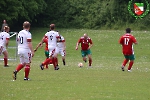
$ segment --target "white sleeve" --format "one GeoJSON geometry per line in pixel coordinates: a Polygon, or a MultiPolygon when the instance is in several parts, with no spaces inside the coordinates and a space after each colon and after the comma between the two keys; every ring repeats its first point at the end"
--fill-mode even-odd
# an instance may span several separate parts
{"type": "Polygon", "coordinates": [[[31,33],[28,33],[27,38],[28,39],[32,39],[31,33]]]}
{"type": "Polygon", "coordinates": [[[7,34],[6,38],[10,38],[10,36],[11,35],[7,34]]]}

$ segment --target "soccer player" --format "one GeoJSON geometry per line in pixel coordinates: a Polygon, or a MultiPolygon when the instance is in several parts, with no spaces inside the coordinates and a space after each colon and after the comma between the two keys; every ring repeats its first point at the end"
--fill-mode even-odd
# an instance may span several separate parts
{"type": "MultiPolygon", "coordinates": [[[[47,60],[49,57],[48,44],[48,38],[44,38],[44,40],[39,43],[36,48],[35,50],[34,48],[34,52],[36,52],[41,45],[42,48],[44,42],[45,44],[45,55],[47,60]]],[[[48,64],[46,64],[46,69],[48,69],[48,64]]],[[[50,61],[49,64],[52,64],[52,61],[50,61]]]]}
{"type": "Polygon", "coordinates": [[[121,37],[119,41],[119,42],[122,46],[122,52],[125,58],[122,64],[122,68],[121,66],[122,71],[124,71],[124,68],[128,62],[129,60],[130,62],[129,61],[128,71],[131,72],[131,69],[133,65],[135,59],[134,54],[133,48],[133,44],[137,44],[137,42],[136,38],[132,35],[129,33],[131,33],[131,29],[129,28],[127,28],[126,31],[126,33],[122,36],[121,37]]]}
{"type": "Polygon", "coordinates": [[[4,31],[0,33],[0,56],[3,52],[4,58],[4,67],[9,67],[7,63],[8,63],[8,53],[6,48],[8,47],[10,36],[8,33],[10,29],[8,26],[5,26],[4,29],[4,31]]]}
{"type": "Polygon", "coordinates": [[[43,42],[45,38],[48,38],[48,46],[49,54],[49,58],[44,61],[40,66],[41,70],[45,69],[44,68],[44,65],[48,64],[52,59],[52,62],[54,66],[54,70],[59,70],[59,68],[60,67],[56,66],[56,60],[57,58],[53,55],[55,55],[55,51],[56,49],[57,43],[59,40],[59,33],[55,31],[55,24],[51,24],[50,27],[50,31],[47,32],[43,38],[42,40],[43,42]]]}
{"type": "Polygon", "coordinates": [[[29,33],[30,27],[30,23],[27,21],[26,20],[23,24],[23,30],[19,32],[17,40],[18,44],[18,54],[20,58],[20,63],[13,72],[13,79],[16,80],[17,74],[23,67],[24,69],[25,74],[24,79],[25,80],[30,80],[29,77],[30,67],[31,59],[34,55],[34,51],[32,45],[32,36],[30,32],[29,33]]]}
{"type": "MultiPolygon", "coordinates": [[[[57,42],[56,52],[55,56],[57,57],[59,53],[62,57],[63,65],[66,65],[65,58],[66,52],[65,48],[66,48],[65,38],[61,35],[58,36],[60,36],[60,40],[61,41],[57,42]]],[[[57,59],[56,64],[58,67],[58,61],[57,59]]]]}
{"type": "Polygon", "coordinates": [[[81,53],[83,58],[83,62],[84,60],[86,63],[87,59],[86,61],[86,56],[88,56],[89,62],[89,67],[92,67],[91,64],[92,66],[92,62],[91,51],[90,49],[93,45],[92,39],[89,37],[88,36],[86,33],[82,36],[84,37],[81,37],[78,41],[76,45],[76,48],[74,49],[78,50],[78,47],[81,42],[81,53]]]}

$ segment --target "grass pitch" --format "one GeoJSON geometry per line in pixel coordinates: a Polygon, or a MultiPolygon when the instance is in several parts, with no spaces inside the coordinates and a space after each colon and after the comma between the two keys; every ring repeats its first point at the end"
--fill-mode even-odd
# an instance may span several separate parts
{"type": "MultiPolygon", "coordinates": [[[[16,67],[19,62],[19,58],[17,61],[9,61],[10,68],[4,68],[1,60],[0,81],[0,100],[61,100],[120,100],[150,100],[150,88],[149,90],[150,84],[150,66],[149,68],[150,62],[150,51],[149,53],[150,47],[149,43],[150,37],[150,31],[133,31],[132,33],[136,38],[139,44],[134,46],[135,55],[136,59],[131,72],[127,72],[127,65],[125,72],[122,72],[120,67],[124,58],[121,51],[121,47],[118,43],[120,36],[124,34],[124,31],[102,30],[75,29],[58,29],[63,36],[65,37],[67,46],[66,51],[67,52],[66,59],[66,66],[63,66],[60,55],[59,60],[60,70],[56,71],[54,70],[52,65],[49,66],[49,69],[41,70],[40,69],[39,65],[43,62],[45,58],[44,53],[44,48],[39,48],[32,60],[30,76],[31,81],[23,81],[24,75],[23,69],[18,73],[16,81],[12,81],[12,72],[16,67]],[[92,38],[94,45],[91,49],[92,53],[93,63],[92,68],[88,68],[88,63],[83,63],[80,52],[80,48],[77,52],[75,49],[76,43],[80,36],[82,36],[85,32],[92,38]],[[79,61],[84,64],[84,67],[80,68],[78,66],[79,61]]],[[[44,28],[38,29],[31,29],[33,40],[34,49],[48,29],[44,28]]]]}

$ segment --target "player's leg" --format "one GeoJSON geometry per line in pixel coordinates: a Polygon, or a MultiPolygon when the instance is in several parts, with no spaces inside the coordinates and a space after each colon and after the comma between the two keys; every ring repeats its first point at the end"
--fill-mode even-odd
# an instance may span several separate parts
{"type": "Polygon", "coordinates": [[[57,68],[59,66],[58,63],[58,55],[60,52],[58,47],[57,46],[55,52],[54,57],[57,68]]]}
{"type": "Polygon", "coordinates": [[[90,50],[87,50],[86,52],[88,56],[89,62],[89,67],[93,66],[92,65],[92,58],[91,54],[92,54],[90,50]]]}
{"type": "Polygon", "coordinates": [[[66,65],[65,59],[66,53],[66,51],[62,49],[60,53],[61,53],[63,65],[66,65]]]}
{"type": "Polygon", "coordinates": [[[122,71],[124,71],[124,67],[125,67],[129,60],[129,56],[128,55],[124,55],[125,58],[122,64],[122,68],[121,66],[122,71]]]}
{"type": "Polygon", "coordinates": [[[83,59],[83,61],[87,62],[86,53],[86,51],[81,50],[81,54],[83,59]]]}
{"type": "Polygon", "coordinates": [[[9,67],[7,63],[8,63],[8,53],[5,47],[2,46],[1,49],[3,53],[4,57],[4,67],[9,67]]]}
{"type": "Polygon", "coordinates": [[[134,55],[130,55],[129,57],[130,61],[129,63],[128,70],[130,72],[132,67],[134,63],[135,58],[134,55]]]}
{"type": "Polygon", "coordinates": [[[19,54],[20,61],[20,65],[19,63],[18,65],[14,71],[13,72],[13,78],[15,81],[17,77],[17,73],[25,66],[24,59],[23,55],[21,54],[19,54]]]}
{"type": "Polygon", "coordinates": [[[29,80],[30,66],[31,61],[32,57],[31,53],[29,52],[25,54],[25,61],[24,61],[26,64],[24,70],[25,75],[24,73],[25,76],[24,77],[24,80],[29,80]]]}
{"type": "Polygon", "coordinates": [[[56,59],[53,57],[55,53],[55,48],[51,48],[50,50],[49,48],[49,58],[44,61],[40,66],[41,70],[45,69],[44,68],[44,65],[48,64],[52,59],[52,62],[54,66],[55,69],[56,67],[56,59]]]}
{"type": "MultiPolygon", "coordinates": [[[[47,59],[49,58],[49,51],[45,51],[46,60],[47,59]]],[[[46,69],[48,69],[48,64],[44,65],[46,66],[46,69]]]]}

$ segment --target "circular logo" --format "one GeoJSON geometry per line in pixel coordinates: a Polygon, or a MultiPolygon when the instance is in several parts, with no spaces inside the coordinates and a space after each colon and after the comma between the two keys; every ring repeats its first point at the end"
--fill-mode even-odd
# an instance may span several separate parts
{"type": "Polygon", "coordinates": [[[136,18],[136,19],[141,18],[141,19],[148,14],[150,6],[149,5],[148,1],[147,0],[143,0],[143,2],[137,2],[134,0],[130,0],[128,4],[128,10],[131,15],[136,18]]]}

